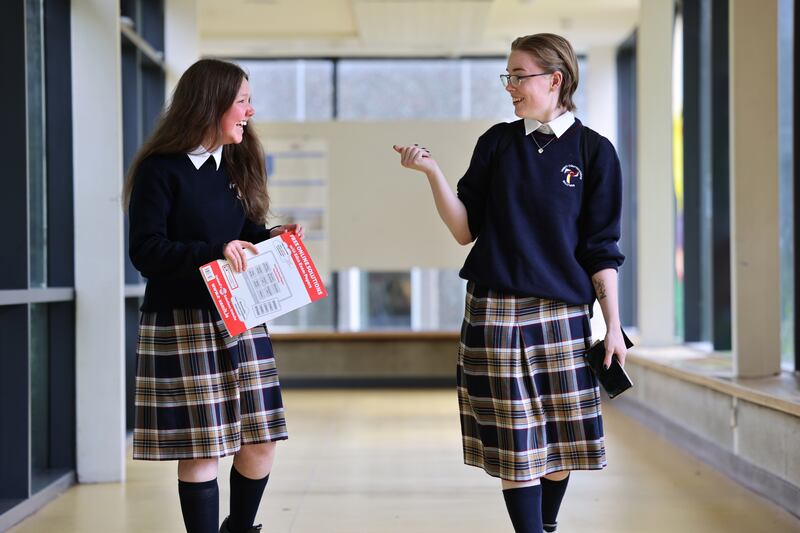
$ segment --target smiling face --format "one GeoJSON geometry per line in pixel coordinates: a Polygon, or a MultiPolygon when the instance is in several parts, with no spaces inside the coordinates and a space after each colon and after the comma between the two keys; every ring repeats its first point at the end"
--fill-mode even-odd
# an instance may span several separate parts
{"type": "MultiPolygon", "coordinates": [[[[515,114],[521,118],[529,118],[538,120],[543,123],[548,122],[563,112],[559,105],[559,93],[562,75],[557,71],[552,74],[521,79],[518,87],[509,82],[506,88],[512,99],[515,114]]],[[[537,62],[532,54],[522,50],[513,50],[508,59],[507,70],[509,74],[521,76],[546,72],[537,62]]]]}
{"type": "Polygon", "coordinates": [[[244,130],[249,120],[254,114],[254,109],[250,102],[250,87],[247,79],[243,79],[233,104],[222,116],[220,124],[221,135],[220,144],[237,144],[242,142],[244,130]]]}

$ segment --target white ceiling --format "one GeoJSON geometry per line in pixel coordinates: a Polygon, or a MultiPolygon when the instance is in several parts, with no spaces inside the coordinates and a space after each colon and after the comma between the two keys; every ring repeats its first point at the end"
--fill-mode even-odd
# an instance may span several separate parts
{"type": "Polygon", "coordinates": [[[594,47],[616,46],[631,34],[638,18],[639,0],[224,0],[197,0],[200,52],[206,56],[243,57],[434,56],[505,55],[511,42],[517,36],[541,32],[558,33],[568,38],[580,53],[594,47]]]}

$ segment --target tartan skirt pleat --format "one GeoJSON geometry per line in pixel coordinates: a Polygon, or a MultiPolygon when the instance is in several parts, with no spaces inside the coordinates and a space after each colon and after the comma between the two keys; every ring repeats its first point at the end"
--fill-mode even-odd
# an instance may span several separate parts
{"type": "Polygon", "coordinates": [[[466,464],[483,468],[489,475],[510,481],[528,481],[556,471],[602,469],[606,464],[599,386],[583,356],[591,341],[588,305],[573,305],[532,297],[517,297],[481,287],[469,281],[458,357],[457,382],[464,460],[466,464]]]}
{"type": "Polygon", "coordinates": [[[162,460],[216,458],[236,453],[242,445],[288,439],[279,380],[270,338],[265,325],[257,326],[235,337],[230,337],[216,311],[201,309],[177,309],[170,311],[146,312],[141,315],[136,357],[135,414],[133,444],[133,459],[162,460]]]}

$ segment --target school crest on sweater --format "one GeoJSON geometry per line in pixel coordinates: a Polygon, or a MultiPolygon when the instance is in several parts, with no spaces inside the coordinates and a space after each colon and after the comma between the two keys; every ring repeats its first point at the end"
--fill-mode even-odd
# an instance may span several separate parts
{"type": "Polygon", "coordinates": [[[564,185],[571,188],[574,187],[577,180],[582,180],[582,172],[576,165],[568,164],[561,168],[561,173],[566,177],[561,181],[564,185]]]}

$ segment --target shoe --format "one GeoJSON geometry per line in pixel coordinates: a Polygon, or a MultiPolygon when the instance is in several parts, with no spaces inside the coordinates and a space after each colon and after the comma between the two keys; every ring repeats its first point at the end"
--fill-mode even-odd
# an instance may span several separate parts
{"type": "MultiPolygon", "coordinates": [[[[229,517],[226,517],[220,527],[219,533],[231,533],[227,526],[229,517]]],[[[257,533],[261,531],[263,525],[259,524],[251,527],[252,528],[247,529],[245,533],[257,533]]]]}
{"type": "Polygon", "coordinates": [[[552,523],[554,524],[543,524],[543,528],[544,532],[551,533],[556,531],[557,523],[552,523]]]}

